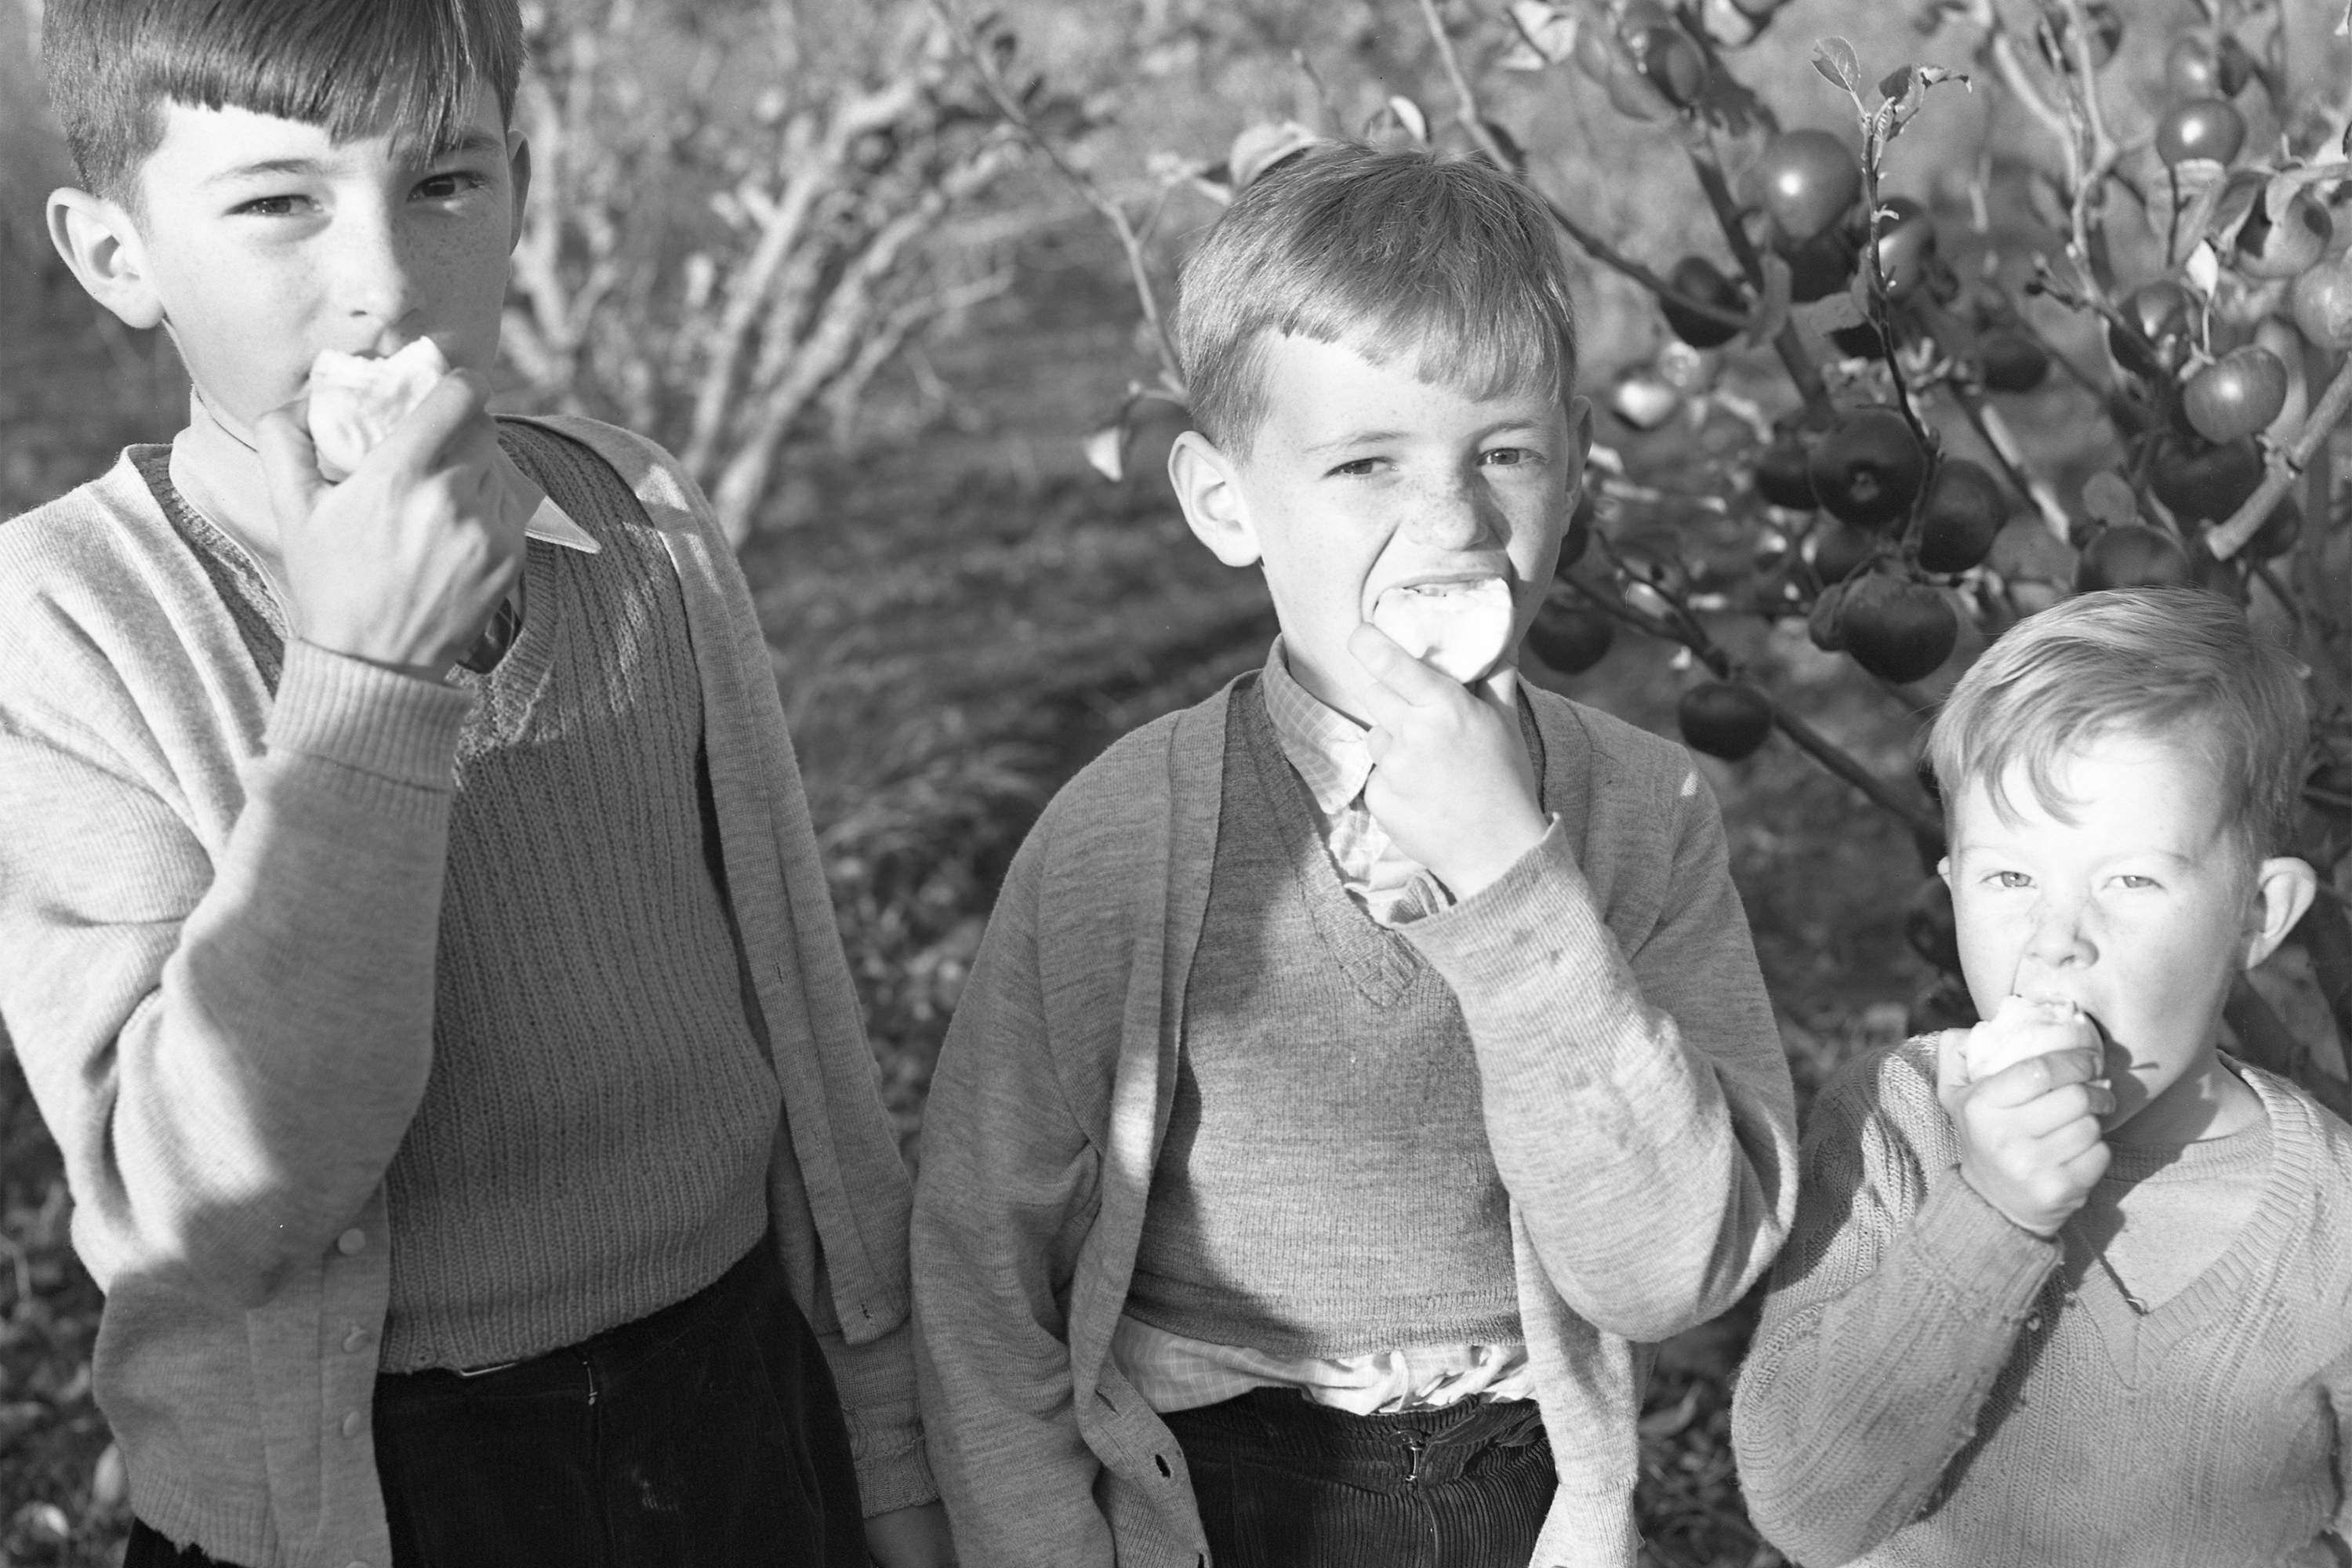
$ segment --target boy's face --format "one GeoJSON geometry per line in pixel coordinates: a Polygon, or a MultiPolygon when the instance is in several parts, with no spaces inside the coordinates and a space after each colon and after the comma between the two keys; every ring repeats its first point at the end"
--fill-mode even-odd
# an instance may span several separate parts
{"type": "Polygon", "coordinates": [[[1284,336],[1262,345],[1266,412],[1244,458],[1232,458],[1189,432],[1171,457],[1171,470],[1193,530],[1229,564],[1262,563],[1282,629],[1291,673],[1323,702],[1362,721],[1368,675],[1347,650],[1347,639],[1388,588],[1499,575],[1512,590],[1515,648],[1549,585],[1589,444],[1589,416],[1580,398],[1570,412],[1547,389],[1482,398],[1419,377],[1412,355],[1376,364],[1348,345],[1284,336]]]}
{"type": "Polygon", "coordinates": [[[529,172],[521,140],[501,127],[495,95],[478,87],[458,146],[396,153],[390,135],[334,143],[322,128],[230,107],[214,110],[164,102],[163,140],[140,171],[142,212],[121,233],[120,299],[92,289],[133,324],[167,324],[206,405],[236,433],[247,436],[257,416],[302,394],[311,362],[322,349],[381,356],[429,335],[455,367],[488,370],[495,357],[508,265],[529,172]]]}
{"type": "MultiPolygon", "coordinates": [[[[2234,974],[2269,949],[2262,910],[2273,861],[2251,867],[2226,830],[2220,787],[2210,767],[2179,746],[2116,732],[2063,752],[2053,780],[2072,821],[2036,797],[2021,763],[2004,780],[2012,821],[1997,809],[1983,780],[1970,781],[1953,804],[1950,853],[1943,870],[1953,895],[1963,973],[1979,1013],[1990,1018],[2005,995],[2074,1002],[2096,1023],[2108,1043],[2107,1070],[2117,1105],[2105,1123],[2110,1135],[2154,1106],[2212,1100],[2220,1016],[2234,974]]],[[[2159,1112],[2147,1119],[2145,1134],[2175,1119],[2159,1112]]]]}

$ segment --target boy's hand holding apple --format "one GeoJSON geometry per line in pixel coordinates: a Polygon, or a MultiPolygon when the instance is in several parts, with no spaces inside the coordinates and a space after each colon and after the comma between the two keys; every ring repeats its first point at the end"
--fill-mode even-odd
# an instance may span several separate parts
{"type": "Polygon", "coordinates": [[[501,480],[495,426],[486,411],[488,388],[478,374],[446,373],[366,450],[322,453],[313,426],[331,446],[352,447],[337,420],[320,420],[297,405],[273,410],[257,422],[256,437],[278,528],[278,542],[296,635],[320,647],[437,682],[474,646],[497,606],[513,588],[523,559],[525,526],[536,498],[515,492],[501,480]],[[339,482],[329,482],[321,468],[350,470],[339,482]]]}
{"type": "Polygon", "coordinates": [[[2114,1110],[2115,1099],[2105,1080],[2105,1044],[2093,1020],[2071,1005],[2011,995],[2002,1001],[1992,1018],[1964,1031],[1948,1031],[1937,1040],[1937,1092],[1960,1142],[1962,1178],[1989,1203],[2021,1227],[2051,1237],[2083,1205],[2111,1158],[2098,1118],[2114,1110]]]}
{"type": "Polygon", "coordinates": [[[1365,805],[1401,850],[1435,875],[1457,899],[1468,899],[1499,878],[1541,839],[1548,827],[1516,708],[1494,675],[1468,686],[1409,653],[1379,627],[1366,622],[1350,634],[1348,648],[1373,679],[1362,694],[1376,726],[1368,738],[1375,765],[1364,790],[1365,805]]]}

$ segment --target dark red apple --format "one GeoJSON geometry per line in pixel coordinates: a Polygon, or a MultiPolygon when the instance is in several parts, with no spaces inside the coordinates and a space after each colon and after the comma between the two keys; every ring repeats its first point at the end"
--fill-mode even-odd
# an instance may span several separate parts
{"type": "Polygon", "coordinates": [[[1680,27],[1670,24],[1649,26],[1633,37],[1633,47],[1644,76],[1668,101],[1685,108],[1696,100],[1706,76],[1706,57],[1697,45],[1680,27]]]}
{"type": "Polygon", "coordinates": [[[2185,439],[2164,438],[2148,469],[2150,489],[2177,517],[2185,520],[2219,520],[2230,516],[2259,487],[2263,475],[2263,459],[2250,440],[2242,439],[2216,447],[2185,439]]]}
{"type": "Polygon", "coordinates": [[[1810,560],[1818,579],[1826,585],[1844,580],[1877,552],[1877,535],[1835,519],[1825,519],[1811,536],[1810,560]]]}
{"type": "Polygon", "coordinates": [[[2221,89],[2220,67],[2213,44],[2196,35],[2184,33],[2176,38],[2168,51],[2165,68],[2167,84],[2175,99],[2185,100],[2233,96],[2221,89]]]}
{"type": "Polygon", "coordinates": [[[2009,393],[2028,393],[2039,387],[2046,378],[2052,363],[2046,351],[2032,338],[2014,331],[2001,330],[1988,333],[1979,342],[1979,351],[1984,384],[1990,390],[2009,393]]]}
{"type": "Polygon", "coordinates": [[[1781,132],[1766,145],[1756,167],[1756,179],[1763,206],[1781,236],[1798,245],[1828,230],[1860,197],[1863,186],[1861,165],[1843,141],[1824,129],[1804,128],[1781,132]]]}
{"type": "Polygon", "coordinates": [[[1917,557],[1922,569],[1944,574],[1971,570],[1984,560],[2010,510],[2008,497],[1991,473],[1975,462],[1962,458],[1948,458],[1940,465],[1923,510],[1917,557]]]}
{"type": "Polygon", "coordinates": [[[1680,294],[1728,311],[1734,319],[1727,323],[1696,312],[1669,299],[1661,300],[1662,310],[1671,329],[1680,340],[1700,349],[1716,348],[1738,335],[1741,329],[1738,319],[1746,313],[1746,301],[1739,289],[1709,261],[1698,256],[1685,256],[1672,268],[1667,279],[1680,294]]]}
{"type": "Polygon", "coordinates": [[[2159,121],[2156,134],[2156,148],[2166,164],[2177,164],[2190,158],[2206,159],[2226,164],[2232,161],[2242,148],[2247,130],[2243,116],[2225,100],[2210,98],[2185,102],[2168,110],[2159,121]]]}
{"type": "Polygon", "coordinates": [[[2177,282],[2159,279],[2139,286],[2126,300],[2123,313],[2131,331],[2111,321],[2107,336],[2112,353],[2126,369],[2144,376],[2168,375],[2187,361],[2193,346],[2191,334],[2197,308],[2195,299],[2177,282]]]}
{"type": "Polygon", "coordinates": [[[2075,568],[2074,585],[2078,593],[2114,588],[2191,585],[2193,578],[2190,562],[2179,542],[2168,533],[2144,524],[2134,523],[2103,529],[2084,550],[2075,568]]]}
{"type": "Polygon", "coordinates": [[[1853,226],[1841,222],[1803,243],[1792,243],[1775,236],[1774,247],[1790,266],[1792,303],[1812,303],[1845,289],[1856,272],[1862,249],[1860,236],[1853,226]]]}
{"type": "Polygon", "coordinates": [[[1877,264],[1889,299],[1899,302],[1910,297],[1928,277],[1937,257],[1937,237],[1934,220],[1922,205],[1906,196],[1885,197],[1874,225],[1877,264]]]}
{"type": "Polygon", "coordinates": [[[1850,410],[1815,443],[1808,472],[1820,504],[1841,520],[1863,527],[1881,527],[1906,513],[1926,478],[1927,456],[1908,421],[1895,408],[1874,406],[1850,410]]]}
{"type": "Polygon", "coordinates": [[[1844,646],[1840,618],[1845,587],[1843,583],[1832,583],[1820,593],[1809,615],[1807,630],[1810,640],[1822,651],[1832,653],[1843,651],[1844,646]]]}
{"type": "Polygon", "coordinates": [[[2345,255],[2313,267],[2297,278],[2292,292],[2292,310],[2295,324],[2308,342],[2326,350],[2352,349],[2352,250],[2345,255]]]}
{"type": "Polygon", "coordinates": [[[1598,664],[1609,652],[1614,638],[1614,622],[1607,616],[1591,608],[1548,604],[1539,609],[1527,634],[1526,645],[1549,668],[1563,675],[1578,675],[1598,664]]]}
{"type": "Polygon", "coordinates": [[[1677,721],[1685,742],[1694,749],[1729,761],[1740,761],[1755,752],[1769,734],[1773,721],[1773,704],[1768,694],[1744,682],[1707,681],[1687,689],[1678,702],[1677,721]]]}
{"type": "Polygon", "coordinates": [[[1848,586],[1838,616],[1846,653],[1871,674],[1897,685],[1917,680],[1937,669],[1950,655],[1958,640],[1958,618],[1947,596],[1940,591],[1909,580],[1883,574],[1864,577],[1848,586]]]}
{"type": "Polygon", "coordinates": [[[2267,427],[2284,405],[2288,389],[2287,368],[2271,350],[2251,344],[2236,349],[2192,374],[2182,392],[2183,412],[2192,428],[2216,445],[2234,441],[2267,427]]]}
{"type": "Polygon", "coordinates": [[[1784,430],[1763,450],[1757,461],[1754,476],[1757,491],[1769,504],[1792,510],[1811,510],[1818,504],[1809,474],[1810,445],[1793,430],[1784,430]]]}

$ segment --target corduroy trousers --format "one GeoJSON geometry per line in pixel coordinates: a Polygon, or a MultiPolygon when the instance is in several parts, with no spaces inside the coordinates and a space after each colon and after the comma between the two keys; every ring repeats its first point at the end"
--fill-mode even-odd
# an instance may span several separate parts
{"type": "Polygon", "coordinates": [[[1440,1409],[1360,1415],[1313,1404],[1292,1389],[1260,1388],[1220,1404],[1165,1415],[1184,1453],[1215,1568],[1527,1568],[1557,1483],[1551,1453],[1534,1401],[1467,1401],[1440,1409]]]}

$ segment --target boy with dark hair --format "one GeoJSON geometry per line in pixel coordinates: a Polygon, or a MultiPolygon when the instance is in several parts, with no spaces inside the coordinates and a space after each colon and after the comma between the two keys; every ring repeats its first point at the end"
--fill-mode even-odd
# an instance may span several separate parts
{"type": "Polygon", "coordinates": [[[513,0],[51,0],[45,32],[51,88],[88,186],[51,197],[52,237],[86,289],[131,326],[168,329],[194,383],[188,427],[0,531],[0,1011],[68,1164],[78,1250],[106,1293],[94,1378],[131,1473],[132,1565],[846,1564],[945,1562],[944,1524],[922,1456],[906,1326],[905,1175],[881,1112],[780,705],[750,598],[699,494],[658,447],[590,420],[492,421],[484,396],[530,159],[509,120],[522,50],[513,0]]]}
{"type": "Polygon", "coordinates": [[[2235,977],[2275,951],[2315,896],[2313,868],[2281,851],[2294,825],[2309,725],[2292,658],[2254,633],[2234,603],[2191,588],[2085,594],[2020,623],[1969,668],[1936,718],[1930,747],[1950,838],[1947,861],[1964,974],[1984,1023],[1870,1054],[1840,1071],[1812,1111],[1799,1217],[1737,1390],[1733,1434],[1751,1512],[1772,1542],[1809,1565],[2063,1564],[2067,1568],[2337,1567],[2352,1512],[2352,1131],[2295,1084],[2230,1058],[2219,1049],[2223,1005],[2235,977]]]}
{"type": "Polygon", "coordinates": [[[944,1049],[929,1108],[914,1227],[918,1350],[930,1449],[965,1563],[990,1565],[1399,1564],[1631,1568],[1644,1348],[1731,1305],[1768,1263],[1792,1210],[1793,1097],[1708,794],[1681,749],[1520,682],[1509,658],[1551,578],[1588,440],[1562,255],[1541,202],[1489,166],[1413,152],[1325,145],[1263,176],[1239,196],[1184,267],[1177,325],[1196,418],[1170,467],[1192,529],[1226,563],[1262,564],[1282,631],[1262,670],[1124,739],[1057,795],[1015,859],[944,1049]]]}

